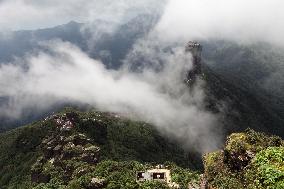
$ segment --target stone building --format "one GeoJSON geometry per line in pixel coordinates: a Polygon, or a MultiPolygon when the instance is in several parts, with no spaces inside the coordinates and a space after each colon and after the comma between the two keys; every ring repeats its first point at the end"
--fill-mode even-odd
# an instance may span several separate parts
{"type": "Polygon", "coordinates": [[[152,169],[145,171],[137,172],[137,176],[136,178],[137,182],[152,181],[158,181],[167,183],[170,187],[177,188],[179,188],[179,185],[173,182],[172,183],[171,177],[170,170],[166,169],[156,168],[157,169],[152,169]]]}

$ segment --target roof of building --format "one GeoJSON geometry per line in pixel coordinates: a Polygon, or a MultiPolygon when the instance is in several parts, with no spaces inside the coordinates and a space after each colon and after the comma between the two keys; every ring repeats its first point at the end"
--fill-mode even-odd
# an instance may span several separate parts
{"type": "Polygon", "coordinates": [[[198,43],[194,41],[189,41],[186,46],[187,51],[188,50],[192,49],[196,47],[201,47],[201,44],[198,43]]]}

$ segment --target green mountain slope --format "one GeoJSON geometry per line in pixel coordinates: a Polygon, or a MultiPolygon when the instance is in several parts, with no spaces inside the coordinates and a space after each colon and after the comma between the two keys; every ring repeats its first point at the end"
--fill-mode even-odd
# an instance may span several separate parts
{"type": "Polygon", "coordinates": [[[276,46],[268,43],[261,43],[243,44],[230,41],[212,40],[211,41],[202,43],[204,45],[203,52],[203,58],[207,65],[212,69],[214,73],[223,77],[225,81],[234,85],[255,96],[264,106],[275,114],[275,115],[284,119],[284,103],[283,99],[284,95],[283,91],[284,87],[283,76],[284,78],[284,58],[283,54],[284,50],[283,47],[276,46]]]}
{"type": "Polygon", "coordinates": [[[128,186],[125,188],[135,188],[139,187],[144,188],[157,186],[167,188],[166,185],[159,183],[145,183],[138,185],[135,180],[136,176],[136,171],[144,170],[158,164],[165,164],[173,170],[174,178],[177,182],[186,185],[189,181],[198,183],[199,175],[185,168],[194,167],[194,160],[190,159],[188,154],[183,151],[177,144],[161,136],[151,125],[141,122],[132,121],[114,114],[93,111],[87,112],[81,112],[70,109],[66,110],[55,115],[49,117],[44,120],[0,134],[0,184],[1,188],[92,188],[100,187],[113,188],[121,188],[121,186],[128,186]]]}
{"type": "Polygon", "coordinates": [[[173,182],[178,183],[181,188],[210,186],[216,188],[282,188],[284,183],[283,152],[284,141],[279,137],[270,136],[250,130],[240,133],[233,133],[227,139],[224,149],[216,152],[209,153],[204,156],[204,173],[202,177],[199,172],[189,169],[196,165],[195,159],[191,158],[194,154],[189,154],[183,151],[175,142],[163,137],[149,124],[130,120],[115,114],[93,111],[81,112],[68,108],[41,121],[0,134],[0,183],[1,189],[12,188],[35,188],[39,189],[56,188],[72,188],[76,189],[85,188],[91,189],[102,188],[143,188],[171,188],[163,182],[148,181],[140,183],[136,181],[136,172],[154,168],[159,164],[170,170],[173,182]]]}
{"type": "Polygon", "coordinates": [[[202,69],[206,83],[206,90],[207,102],[210,109],[219,111],[221,108],[224,119],[224,125],[223,127],[224,133],[229,134],[233,132],[237,132],[242,131],[249,127],[257,131],[259,131],[278,135],[282,137],[284,136],[284,131],[283,129],[284,121],[283,117],[279,116],[276,111],[265,104],[267,101],[263,100],[260,96],[228,80],[221,75],[216,73],[204,63],[202,69]]]}

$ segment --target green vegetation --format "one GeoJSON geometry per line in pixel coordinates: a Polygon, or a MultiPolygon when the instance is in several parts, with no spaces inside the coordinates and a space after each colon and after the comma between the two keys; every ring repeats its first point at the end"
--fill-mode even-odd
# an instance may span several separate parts
{"type": "MultiPolygon", "coordinates": [[[[52,172],[54,174],[53,178],[47,183],[42,183],[36,186],[37,189],[42,188],[90,188],[95,187],[91,180],[94,178],[101,181],[101,188],[117,188],[138,189],[136,188],[145,189],[150,189],[154,188],[161,189],[168,189],[169,187],[164,183],[151,181],[138,183],[136,180],[136,172],[145,170],[153,168],[153,166],[149,164],[142,164],[136,161],[118,161],[106,160],[102,161],[95,166],[86,166],[82,165],[77,168],[77,170],[84,170],[85,173],[82,175],[78,174],[74,174],[71,180],[65,185],[64,182],[60,175],[62,176],[62,171],[60,174],[60,170],[54,172],[51,166],[47,168],[48,172],[52,172]]],[[[169,164],[172,165],[168,167],[172,172],[173,181],[180,184],[181,188],[187,188],[189,182],[198,185],[199,178],[199,174],[197,172],[193,172],[188,169],[184,169],[179,167],[172,163],[169,164]]]]}
{"type": "MultiPolygon", "coordinates": [[[[133,121],[114,114],[94,111],[80,112],[73,109],[65,109],[65,110],[42,121],[0,134],[0,183],[1,189],[11,188],[32,189],[84,189],[99,188],[118,189],[122,188],[129,189],[166,189],[170,187],[165,183],[152,181],[136,182],[136,172],[154,168],[157,164],[162,164],[171,171],[172,182],[179,184],[180,188],[199,187],[201,180],[200,173],[191,170],[192,162],[190,155],[186,153],[172,141],[163,137],[150,125],[143,122],[133,121]]],[[[204,167],[204,177],[210,186],[216,188],[240,189],[244,188],[255,189],[273,188],[279,189],[284,188],[284,143],[282,139],[276,136],[269,136],[249,129],[244,132],[231,134],[227,139],[224,149],[219,151],[206,154],[203,159],[204,167]]]]}
{"type": "Polygon", "coordinates": [[[9,186],[12,188],[30,188],[28,180],[30,179],[29,174],[30,169],[32,165],[40,155],[40,152],[38,146],[43,138],[54,130],[53,126],[49,121],[44,127],[40,122],[36,122],[36,123],[20,128],[4,133],[0,134],[0,184],[1,188],[5,188],[5,186],[9,186]]]}
{"type": "Polygon", "coordinates": [[[243,133],[235,133],[230,135],[227,140],[226,145],[223,151],[221,151],[210,153],[204,156],[204,162],[206,178],[211,186],[218,188],[234,188],[238,189],[245,188],[283,188],[284,174],[284,169],[283,165],[284,159],[283,142],[280,137],[272,136],[268,136],[262,133],[258,133],[250,129],[243,133]]]}
{"type": "Polygon", "coordinates": [[[195,187],[200,185],[200,174],[197,172],[193,171],[189,169],[185,169],[180,167],[175,164],[170,162],[166,162],[165,165],[167,168],[171,170],[171,175],[172,181],[179,184],[180,188],[188,188],[189,183],[194,187],[195,185],[195,187]]]}
{"type": "Polygon", "coordinates": [[[175,182],[185,186],[191,181],[198,184],[199,174],[183,167],[192,167],[189,157],[190,156],[173,142],[163,137],[150,125],[146,123],[133,121],[113,114],[94,111],[85,112],[81,112],[68,108],[63,111],[43,121],[36,122],[32,124],[0,134],[0,183],[1,189],[10,188],[35,188],[39,189],[48,188],[112,188],[169,188],[166,184],[158,182],[150,182],[136,183],[136,172],[150,168],[158,164],[164,164],[169,161],[173,171],[173,178],[175,182]],[[63,126],[56,124],[57,119],[65,121],[71,120],[74,126],[71,130],[62,130],[63,126]]]}
{"type": "Polygon", "coordinates": [[[249,183],[248,188],[275,188],[279,189],[284,188],[284,148],[283,146],[281,147],[270,147],[257,153],[250,166],[246,171],[245,176],[246,174],[247,182],[249,183]]]}

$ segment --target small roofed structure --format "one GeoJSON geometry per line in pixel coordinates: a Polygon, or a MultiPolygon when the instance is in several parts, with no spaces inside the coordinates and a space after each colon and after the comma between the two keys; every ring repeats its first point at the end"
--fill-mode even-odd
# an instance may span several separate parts
{"type": "Polygon", "coordinates": [[[165,169],[155,168],[157,169],[152,169],[145,171],[137,172],[137,176],[136,178],[137,182],[152,181],[158,181],[167,183],[170,187],[179,188],[179,185],[173,182],[172,183],[170,171],[171,170],[165,169]]]}
{"type": "Polygon", "coordinates": [[[202,48],[201,44],[198,43],[194,41],[189,41],[186,46],[186,50],[189,51],[195,48],[201,48],[202,50],[202,48]]]}

